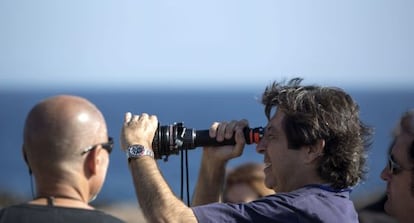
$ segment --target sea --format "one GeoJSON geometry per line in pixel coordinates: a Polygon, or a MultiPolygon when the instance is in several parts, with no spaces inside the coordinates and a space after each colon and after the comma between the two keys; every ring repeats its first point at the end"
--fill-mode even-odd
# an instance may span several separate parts
{"type": "MultiPolygon", "coordinates": [[[[112,153],[106,180],[96,202],[136,202],[136,197],[125,154],[120,150],[119,137],[123,119],[125,112],[155,114],[161,125],[168,125],[182,122],[185,127],[197,130],[207,130],[213,121],[226,121],[244,119],[249,120],[250,127],[265,126],[267,122],[260,100],[262,89],[212,90],[153,90],[149,91],[141,90],[120,91],[116,90],[91,90],[81,89],[63,90],[56,89],[52,90],[0,90],[0,192],[13,194],[29,198],[33,197],[30,177],[22,155],[22,135],[25,118],[31,107],[44,98],[59,94],[70,94],[84,97],[95,103],[105,116],[109,131],[109,135],[115,138],[115,147],[112,153]]],[[[380,174],[386,163],[386,152],[391,140],[391,131],[401,114],[414,106],[414,90],[394,90],[372,89],[367,90],[351,89],[346,89],[359,104],[361,117],[364,122],[374,128],[375,133],[372,145],[368,153],[368,173],[365,180],[354,187],[351,195],[351,199],[359,199],[385,190],[385,184],[380,178],[380,174]]],[[[196,148],[188,151],[188,163],[182,161],[185,156],[173,154],[166,160],[157,160],[160,170],[173,192],[184,200],[188,200],[187,193],[191,196],[197,179],[201,156],[201,148],[196,148]]],[[[263,156],[256,153],[254,145],[247,145],[242,156],[229,162],[229,169],[244,162],[263,162],[263,156]]]]}

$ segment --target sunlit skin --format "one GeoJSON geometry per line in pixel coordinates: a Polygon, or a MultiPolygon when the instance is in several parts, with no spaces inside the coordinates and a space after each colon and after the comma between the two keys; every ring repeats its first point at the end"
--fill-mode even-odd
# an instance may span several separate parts
{"type": "Polygon", "coordinates": [[[414,140],[413,136],[403,132],[395,137],[395,143],[390,152],[393,159],[397,164],[401,166],[402,170],[395,174],[391,174],[388,164],[383,170],[380,177],[387,183],[387,187],[386,191],[388,198],[384,206],[385,211],[396,218],[401,223],[412,222],[414,218],[414,195],[411,189],[412,173],[413,164],[409,161],[408,150],[414,140]]]}

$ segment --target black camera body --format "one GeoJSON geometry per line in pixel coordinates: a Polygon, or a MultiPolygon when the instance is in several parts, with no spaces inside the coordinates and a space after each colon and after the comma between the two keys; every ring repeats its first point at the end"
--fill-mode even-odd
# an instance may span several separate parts
{"type": "MultiPolygon", "coordinates": [[[[153,150],[155,159],[160,159],[164,156],[168,157],[169,155],[174,154],[178,154],[180,150],[185,150],[192,149],[203,146],[213,146],[230,145],[234,145],[235,143],[234,137],[230,139],[221,142],[217,142],[215,138],[211,138],[209,135],[209,130],[196,130],[192,128],[186,128],[181,121],[180,123],[162,126],[161,127],[159,123],[154,137],[152,145],[153,150]]],[[[251,128],[246,127],[244,130],[244,134],[247,144],[258,143],[263,136],[265,130],[261,127],[251,128]]]]}

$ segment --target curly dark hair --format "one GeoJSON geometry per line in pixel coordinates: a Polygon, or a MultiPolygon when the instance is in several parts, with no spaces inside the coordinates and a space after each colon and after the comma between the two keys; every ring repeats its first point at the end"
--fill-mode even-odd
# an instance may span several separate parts
{"type": "Polygon", "coordinates": [[[367,151],[371,144],[372,133],[372,129],[364,124],[359,117],[359,107],[351,97],[341,89],[332,87],[322,87],[314,85],[307,85],[301,86],[302,78],[295,78],[290,80],[287,84],[274,82],[267,87],[262,96],[262,103],[264,104],[266,117],[270,120],[272,113],[272,109],[276,108],[285,113],[285,117],[283,121],[283,127],[285,131],[290,149],[298,149],[302,146],[315,145],[318,140],[325,140],[325,145],[324,152],[319,164],[318,173],[321,178],[331,183],[331,186],[336,189],[344,189],[355,185],[361,180],[363,180],[367,171],[366,167],[367,151]]]}

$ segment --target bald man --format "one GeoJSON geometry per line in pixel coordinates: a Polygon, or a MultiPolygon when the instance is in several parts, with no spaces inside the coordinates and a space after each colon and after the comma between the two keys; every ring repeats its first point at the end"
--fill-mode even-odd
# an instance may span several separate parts
{"type": "Polygon", "coordinates": [[[113,141],[108,136],[106,124],[104,117],[95,105],[83,98],[67,95],[59,95],[42,101],[33,107],[26,119],[24,132],[23,155],[31,173],[34,177],[36,186],[36,197],[27,203],[11,206],[0,210],[0,223],[7,222],[116,222],[122,222],[121,220],[90,207],[89,202],[96,198],[104,182],[109,162],[109,155],[112,149],[113,141]]]}

